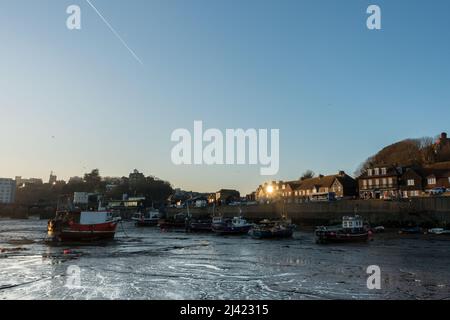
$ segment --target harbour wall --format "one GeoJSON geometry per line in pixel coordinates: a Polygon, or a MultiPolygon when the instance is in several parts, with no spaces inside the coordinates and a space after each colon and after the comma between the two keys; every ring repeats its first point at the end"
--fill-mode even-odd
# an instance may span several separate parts
{"type": "MultiPolygon", "coordinates": [[[[242,211],[243,216],[252,221],[256,221],[264,219],[275,219],[281,217],[284,212],[295,223],[300,225],[311,226],[323,224],[339,223],[343,215],[352,215],[355,213],[364,217],[365,220],[372,224],[381,224],[394,227],[405,226],[412,224],[427,226],[444,226],[450,224],[450,197],[438,197],[434,198],[420,198],[408,200],[396,201],[370,200],[344,200],[332,202],[326,202],[291,204],[276,203],[263,205],[244,206],[240,207],[242,211]]],[[[217,206],[215,209],[215,215],[221,214],[227,217],[230,217],[239,215],[239,207],[235,206],[217,206]]],[[[213,213],[213,207],[205,208],[191,208],[190,212],[194,217],[207,216],[213,213]]],[[[172,208],[167,211],[170,216],[183,210],[172,208]]]]}

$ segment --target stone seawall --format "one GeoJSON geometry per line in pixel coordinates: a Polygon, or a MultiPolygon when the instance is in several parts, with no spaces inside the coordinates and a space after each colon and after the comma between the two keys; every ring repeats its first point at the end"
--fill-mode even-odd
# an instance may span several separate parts
{"type": "MultiPolygon", "coordinates": [[[[342,215],[350,215],[356,212],[372,224],[383,224],[387,226],[401,226],[413,223],[432,226],[445,225],[450,224],[450,197],[438,197],[434,198],[423,198],[400,201],[364,200],[344,200],[327,203],[284,204],[280,203],[264,205],[242,206],[242,215],[250,220],[257,221],[266,218],[274,219],[280,217],[284,212],[296,223],[300,225],[313,225],[333,223],[341,221],[342,215]]],[[[220,213],[228,217],[239,215],[239,207],[233,206],[219,206],[215,208],[216,215],[220,213]]],[[[194,217],[211,215],[213,211],[212,207],[206,208],[191,208],[190,211],[194,217]]],[[[183,210],[174,208],[167,210],[170,216],[183,210]]]]}

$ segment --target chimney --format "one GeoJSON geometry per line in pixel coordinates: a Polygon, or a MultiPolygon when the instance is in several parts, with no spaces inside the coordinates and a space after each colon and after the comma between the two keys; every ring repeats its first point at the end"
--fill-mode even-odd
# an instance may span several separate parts
{"type": "Polygon", "coordinates": [[[325,175],[319,174],[319,178],[323,178],[324,176],[325,175]]]}
{"type": "Polygon", "coordinates": [[[446,132],[442,132],[440,138],[443,140],[447,139],[447,133],[446,132]]]}
{"type": "Polygon", "coordinates": [[[343,176],[345,176],[345,171],[341,171],[343,170],[339,171],[339,174],[338,175],[342,177],[343,176]]]}

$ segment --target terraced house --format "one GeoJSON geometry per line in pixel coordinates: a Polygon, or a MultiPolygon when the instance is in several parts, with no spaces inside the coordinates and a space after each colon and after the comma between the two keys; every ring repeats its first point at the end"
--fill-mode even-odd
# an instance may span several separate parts
{"type": "Polygon", "coordinates": [[[343,171],[340,171],[338,174],[325,176],[321,175],[313,178],[289,182],[282,185],[282,191],[281,195],[286,203],[299,203],[317,200],[324,200],[322,201],[331,200],[328,198],[332,193],[334,198],[354,198],[357,194],[357,182],[343,171]]]}
{"type": "Polygon", "coordinates": [[[361,199],[387,199],[398,198],[400,195],[399,189],[400,179],[403,173],[403,169],[398,167],[390,166],[381,166],[367,169],[362,175],[358,177],[359,195],[361,199]]]}
{"type": "Polygon", "coordinates": [[[406,198],[428,196],[437,188],[444,190],[450,189],[450,162],[441,162],[421,167],[416,166],[410,167],[392,167],[370,168],[358,178],[359,192],[361,199],[389,199],[406,198]]]}

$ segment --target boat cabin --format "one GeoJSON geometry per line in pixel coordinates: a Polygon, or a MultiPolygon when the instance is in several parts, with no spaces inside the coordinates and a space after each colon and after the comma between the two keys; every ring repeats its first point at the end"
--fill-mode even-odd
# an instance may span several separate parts
{"type": "Polygon", "coordinates": [[[343,218],[342,227],[346,229],[354,229],[363,228],[363,221],[362,217],[358,216],[344,216],[343,218]]]}

